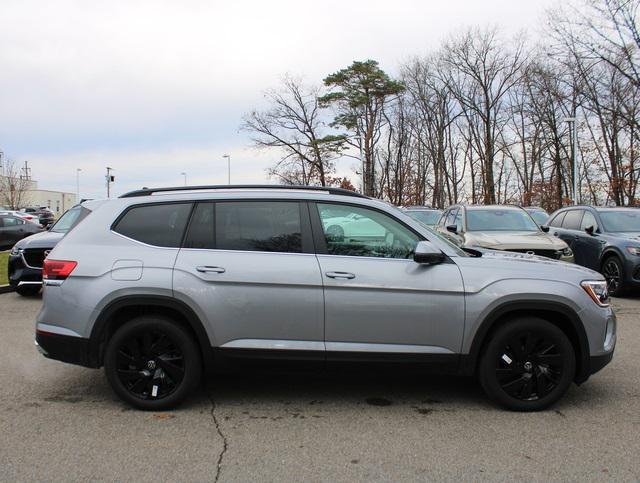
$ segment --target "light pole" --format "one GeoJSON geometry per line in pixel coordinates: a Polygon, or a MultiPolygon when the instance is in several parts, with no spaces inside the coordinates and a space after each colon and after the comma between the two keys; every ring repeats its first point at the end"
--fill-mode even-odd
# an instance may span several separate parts
{"type": "Polygon", "coordinates": [[[575,108],[574,110],[573,117],[568,117],[563,120],[573,127],[572,142],[572,154],[573,176],[573,201],[574,205],[578,205],[579,199],[579,192],[578,185],[579,177],[577,161],[577,124],[575,114],[575,108]]]}
{"type": "Polygon", "coordinates": [[[181,174],[184,178],[184,186],[187,186],[187,173],[185,172],[181,172],[181,174]]]}
{"type": "Polygon", "coordinates": [[[230,185],[230,164],[231,156],[228,154],[224,154],[222,157],[227,159],[228,163],[228,185],[230,185]]]}
{"type": "Polygon", "coordinates": [[[107,172],[106,179],[107,194],[107,198],[110,198],[110,183],[114,181],[114,177],[109,173],[114,169],[110,167],[106,167],[107,172]]]}
{"type": "Polygon", "coordinates": [[[76,202],[79,203],[80,201],[80,173],[82,170],[81,168],[77,168],[76,171],[76,202]]]}

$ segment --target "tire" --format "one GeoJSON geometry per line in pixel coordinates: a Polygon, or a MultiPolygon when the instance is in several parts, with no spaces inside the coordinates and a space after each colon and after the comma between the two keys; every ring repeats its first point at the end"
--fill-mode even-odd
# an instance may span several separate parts
{"type": "Polygon", "coordinates": [[[20,295],[26,297],[31,297],[35,296],[39,293],[41,289],[41,285],[34,285],[29,284],[25,285],[21,285],[16,287],[16,292],[20,295]]]}
{"type": "Polygon", "coordinates": [[[199,348],[188,331],[170,319],[158,316],[142,316],[128,322],[118,329],[108,343],[104,360],[105,373],[110,384],[116,394],[125,402],[139,409],[157,411],[175,407],[187,398],[199,383],[202,372],[202,363],[199,348]]]}
{"type": "Polygon", "coordinates": [[[616,255],[612,255],[604,259],[602,266],[601,272],[607,281],[607,285],[610,296],[621,296],[628,293],[628,285],[625,281],[624,267],[620,259],[616,255]]]}
{"type": "Polygon", "coordinates": [[[565,394],[574,378],[576,370],[576,359],[573,347],[567,336],[556,326],[545,320],[531,317],[512,320],[498,328],[491,336],[482,354],[478,369],[479,380],[486,394],[494,401],[505,408],[516,411],[538,411],[547,408],[556,402],[565,394]]]}

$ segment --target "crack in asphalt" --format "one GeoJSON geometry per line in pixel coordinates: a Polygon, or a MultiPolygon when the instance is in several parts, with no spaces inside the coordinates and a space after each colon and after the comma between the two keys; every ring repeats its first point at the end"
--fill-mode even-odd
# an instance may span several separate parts
{"type": "Polygon", "coordinates": [[[221,439],[222,439],[223,445],[222,451],[219,453],[216,466],[216,471],[214,479],[214,483],[218,482],[221,472],[222,466],[222,462],[225,454],[228,448],[228,443],[227,438],[222,431],[219,422],[215,413],[216,405],[213,395],[209,391],[207,387],[206,389],[207,394],[212,406],[210,413],[214,423],[217,432],[221,439]]]}

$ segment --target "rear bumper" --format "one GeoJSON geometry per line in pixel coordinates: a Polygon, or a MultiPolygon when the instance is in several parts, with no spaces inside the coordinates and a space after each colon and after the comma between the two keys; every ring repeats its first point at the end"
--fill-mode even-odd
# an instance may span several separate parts
{"type": "Polygon", "coordinates": [[[37,348],[45,357],[64,362],[89,367],[98,367],[92,363],[89,354],[89,339],[52,333],[36,330],[35,343],[37,348]]]}

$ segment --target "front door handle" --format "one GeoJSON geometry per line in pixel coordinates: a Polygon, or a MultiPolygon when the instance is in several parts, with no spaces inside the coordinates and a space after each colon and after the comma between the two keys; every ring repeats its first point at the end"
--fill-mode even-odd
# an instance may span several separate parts
{"type": "Polygon", "coordinates": [[[205,273],[224,273],[225,269],[221,267],[215,266],[199,266],[195,268],[198,272],[205,273]]]}
{"type": "Polygon", "coordinates": [[[355,274],[347,272],[336,271],[332,271],[330,272],[326,272],[325,275],[330,278],[339,279],[353,279],[355,278],[355,274]]]}

